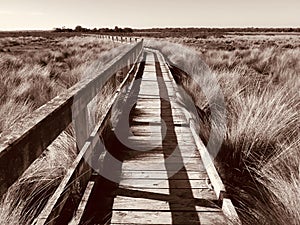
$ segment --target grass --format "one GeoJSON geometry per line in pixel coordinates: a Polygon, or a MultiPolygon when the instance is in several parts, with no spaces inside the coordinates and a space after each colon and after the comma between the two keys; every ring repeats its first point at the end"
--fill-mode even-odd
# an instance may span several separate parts
{"type": "MultiPolygon", "coordinates": [[[[44,104],[63,91],[77,83],[80,79],[86,75],[86,68],[92,64],[99,56],[99,54],[116,47],[116,44],[95,38],[77,37],[59,38],[55,45],[51,42],[44,41],[46,46],[39,50],[32,51],[30,47],[35,46],[35,40],[41,40],[38,38],[32,38],[27,44],[27,48],[23,47],[22,54],[17,48],[14,52],[13,49],[9,54],[5,53],[0,54],[0,79],[1,87],[0,107],[4,109],[0,113],[0,133],[9,126],[11,126],[11,122],[16,120],[28,112],[28,110],[37,108],[44,104]],[[20,108],[19,113],[14,113],[13,118],[9,119],[5,116],[12,108],[20,108]]],[[[108,54],[102,56],[103,63],[112,57],[108,54]]],[[[0,43],[7,44],[6,37],[0,43]]],[[[23,38],[15,38],[19,40],[23,38]]],[[[40,38],[43,40],[46,38],[40,38]]]]}
{"type": "MultiPolygon", "coordinates": [[[[43,37],[28,37],[21,53],[19,48],[11,48],[11,52],[4,52],[0,53],[0,76],[1,90],[0,105],[1,109],[0,114],[0,134],[17,121],[44,104],[70,87],[80,80],[90,75],[98,73],[105,64],[121,52],[127,49],[128,46],[121,46],[115,43],[91,37],[70,37],[72,38],[59,37],[53,40],[48,40],[43,37]],[[34,50],[36,45],[36,40],[43,42],[44,46],[34,50]]],[[[76,149],[73,128],[71,124],[47,149],[42,156],[37,159],[15,184],[11,186],[9,190],[2,200],[0,208],[0,224],[31,224],[33,220],[42,208],[51,194],[53,193],[76,156],[76,149]]],[[[107,108],[107,103],[110,99],[109,96],[113,93],[115,85],[108,83],[103,90],[91,104],[90,109],[96,116],[101,117],[107,108]]],[[[19,42],[24,38],[19,37],[15,38],[5,38],[0,40],[1,46],[11,46],[12,41],[19,42]]]]}
{"type": "MultiPolygon", "coordinates": [[[[198,107],[201,120],[200,129],[200,136],[206,144],[209,139],[209,132],[212,126],[211,112],[208,99],[218,99],[218,86],[219,84],[225,101],[227,124],[226,132],[222,134],[222,129],[217,130],[217,138],[223,139],[223,143],[215,160],[222,177],[244,224],[300,224],[300,216],[299,212],[300,158],[299,150],[300,144],[299,110],[300,110],[299,82],[300,66],[299,61],[300,53],[299,42],[294,38],[285,37],[290,43],[293,49],[289,48],[282,42],[282,37],[250,38],[247,43],[245,37],[227,37],[224,41],[231,45],[232,39],[244,45],[244,49],[236,48],[224,48],[213,44],[203,51],[203,45],[189,44],[189,50],[179,45],[166,42],[150,41],[147,45],[160,49],[172,64],[175,77],[192,97],[198,107]],[[261,43],[266,42],[272,44],[261,46],[253,44],[255,42],[261,43]],[[218,80],[218,85],[212,82],[213,78],[218,80]],[[187,74],[192,75],[194,80],[190,79],[187,74]],[[197,85],[199,81],[202,85],[202,89],[197,85]]],[[[176,43],[184,43],[187,39],[180,40],[174,38],[170,40],[176,43]]],[[[217,127],[221,126],[216,119],[217,127]]]]}

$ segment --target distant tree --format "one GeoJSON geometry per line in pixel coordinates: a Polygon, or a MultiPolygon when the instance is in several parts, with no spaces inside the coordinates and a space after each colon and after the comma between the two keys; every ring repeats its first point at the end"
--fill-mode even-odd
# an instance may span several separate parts
{"type": "Polygon", "coordinates": [[[54,32],[73,32],[73,29],[67,28],[64,26],[61,28],[54,28],[54,32]]]}
{"type": "Polygon", "coordinates": [[[79,26],[76,26],[74,31],[77,32],[83,32],[85,30],[81,27],[83,26],[77,25],[79,26]]]}
{"type": "Polygon", "coordinates": [[[62,29],[60,28],[54,28],[54,32],[62,32],[62,29]]]}
{"type": "Polygon", "coordinates": [[[123,31],[127,33],[132,33],[133,31],[133,29],[131,28],[124,28],[123,31]]]}

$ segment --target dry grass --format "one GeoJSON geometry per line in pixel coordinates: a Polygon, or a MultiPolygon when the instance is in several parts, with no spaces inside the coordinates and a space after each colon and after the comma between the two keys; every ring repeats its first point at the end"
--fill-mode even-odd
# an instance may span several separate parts
{"type": "MultiPolygon", "coordinates": [[[[0,105],[1,109],[0,114],[0,133],[9,127],[20,118],[25,116],[54,97],[58,95],[84,77],[99,73],[105,64],[121,52],[127,49],[127,46],[121,46],[112,42],[90,37],[74,37],[70,38],[59,38],[55,41],[56,45],[50,44],[51,50],[46,45],[42,50],[36,51],[31,51],[32,43],[36,38],[31,38],[28,42],[22,53],[13,51],[9,52],[0,53],[0,70],[1,94],[0,105]]],[[[30,224],[59,184],[70,165],[76,156],[74,133],[72,126],[65,130],[47,149],[43,155],[35,161],[19,180],[10,188],[6,195],[2,200],[0,207],[0,224],[30,224]]],[[[109,97],[114,92],[114,86],[108,84],[92,103],[90,108],[91,112],[99,116],[106,110],[107,104],[109,97]]],[[[0,43],[7,45],[7,39],[1,40],[0,38],[0,43]]],[[[16,42],[23,38],[16,38],[16,42]]]]}
{"type": "MultiPolygon", "coordinates": [[[[40,38],[33,38],[26,42],[29,45],[25,51],[20,54],[20,52],[0,53],[0,80],[1,88],[0,107],[4,109],[0,113],[0,133],[11,125],[13,118],[9,120],[6,116],[11,107],[19,109],[19,113],[15,112],[12,116],[16,119],[23,116],[28,111],[21,108],[28,108],[28,110],[37,108],[53,98],[63,91],[72,86],[83,77],[86,75],[86,68],[92,64],[99,56],[99,54],[116,47],[116,44],[95,38],[75,37],[66,39],[60,37],[54,46],[50,43],[52,50],[46,47],[38,51],[27,50],[40,38]]],[[[108,54],[102,56],[102,63],[112,57],[108,54]]],[[[5,37],[0,43],[8,45],[5,37]]],[[[16,41],[23,38],[16,38],[16,41]]]]}
{"type": "Polygon", "coordinates": [[[177,43],[192,47],[194,49],[202,53],[218,50],[230,52],[237,50],[247,50],[260,49],[262,50],[269,47],[277,47],[285,49],[292,49],[300,47],[299,37],[299,33],[294,35],[280,34],[276,35],[272,35],[256,34],[258,35],[250,34],[244,34],[240,36],[233,34],[224,34],[220,37],[216,36],[210,36],[206,38],[187,38],[189,37],[177,38],[171,37],[165,39],[173,43],[177,43]]]}
{"type": "MultiPolygon", "coordinates": [[[[299,152],[300,142],[299,112],[300,108],[299,82],[300,68],[299,60],[300,56],[299,41],[292,37],[287,39],[294,49],[286,48],[284,42],[280,45],[282,37],[277,39],[275,37],[263,39],[253,38],[246,42],[247,38],[228,37],[236,41],[244,42],[244,46],[249,48],[235,50],[223,48],[201,50],[202,46],[196,46],[200,53],[183,48],[176,44],[149,41],[148,45],[160,49],[171,62],[202,84],[201,88],[183,73],[178,71],[176,78],[192,96],[201,113],[202,121],[200,134],[205,143],[209,140],[209,129],[215,124],[211,124],[211,111],[207,98],[218,99],[217,87],[210,80],[217,79],[222,91],[225,100],[227,124],[226,134],[222,136],[221,131],[217,137],[225,139],[216,160],[223,179],[234,200],[244,224],[300,224],[300,216],[299,212],[300,158],[299,152]],[[254,41],[259,43],[273,41],[277,45],[254,46],[254,41]]],[[[174,42],[184,42],[173,38],[174,42]]]]}

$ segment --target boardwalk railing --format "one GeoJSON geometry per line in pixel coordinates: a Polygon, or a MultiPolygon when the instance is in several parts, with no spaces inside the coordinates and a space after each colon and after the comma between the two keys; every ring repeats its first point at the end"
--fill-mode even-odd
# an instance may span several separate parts
{"type": "MultiPolygon", "coordinates": [[[[108,82],[111,76],[121,70],[127,74],[134,65],[142,52],[143,46],[143,42],[138,42],[133,44],[128,51],[121,54],[104,67],[101,73],[93,77],[89,77],[81,81],[63,93],[15,124],[9,129],[2,133],[0,148],[0,197],[1,199],[8,189],[43,152],[75,119],[75,124],[85,119],[88,103],[100,92],[102,87],[108,82]]],[[[76,174],[67,174],[67,176],[78,176],[84,169],[75,167],[73,173],[76,169],[76,174]]],[[[76,143],[82,142],[82,146],[78,146],[79,149],[85,149],[84,141],[81,140],[76,143]]],[[[84,151],[80,151],[79,156],[84,151]]],[[[89,135],[85,134],[86,139],[89,135]]],[[[128,75],[125,79],[129,79],[128,75]]],[[[117,91],[115,95],[119,93],[117,91]]]]}
{"type": "Polygon", "coordinates": [[[83,34],[83,36],[90,36],[103,39],[107,39],[115,42],[126,43],[133,43],[142,41],[143,39],[138,37],[116,36],[108,35],[92,34],[83,34]]]}

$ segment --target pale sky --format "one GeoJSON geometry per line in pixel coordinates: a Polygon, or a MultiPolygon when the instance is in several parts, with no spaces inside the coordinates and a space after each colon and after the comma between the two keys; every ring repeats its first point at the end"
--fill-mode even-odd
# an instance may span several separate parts
{"type": "Polygon", "coordinates": [[[87,28],[102,27],[106,27],[113,28],[113,26],[139,28],[164,27],[300,27],[300,0],[191,0],[154,0],[148,1],[136,0],[46,0],[0,0],[0,30],[26,30],[41,29],[45,30],[64,26],[68,28],[75,28],[76,24],[87,28]]]}

